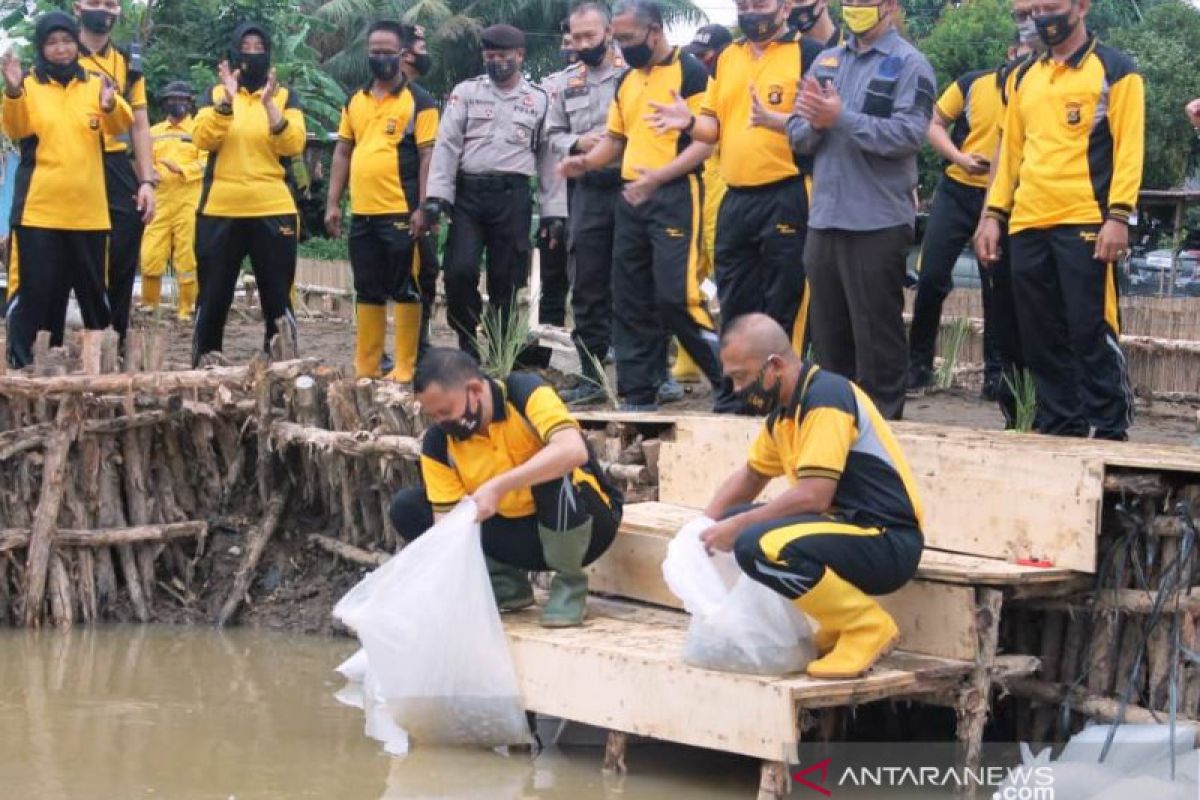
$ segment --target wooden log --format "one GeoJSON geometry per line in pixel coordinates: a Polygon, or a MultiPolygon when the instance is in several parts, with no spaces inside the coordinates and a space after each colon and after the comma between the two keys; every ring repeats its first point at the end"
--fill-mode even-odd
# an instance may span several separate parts
{"type": "MultiPolygon", "coordinates": [[[[116,452],[111,442],[106,446],[98,436],[83,437],[81,448],[84,483],[84,501],[89,512],[87,527],[93,528],[107,524],[124,523],[123,515],[107,511],[102,500],[102,484],[106,471],[112,473],[111,459],[103,459],[106,452],[110,457],[116,452]]],[[[96,583],[96,608],[97,620],[104,616],[118,596],[117,577],[110,548],[100,548],[94,552],[96,583]]],[[[97,374],[116,371],[119,361],[119,336],[111,329],[106,329],[100,336],[100,354],[97,374]]],[[[84,365],[85,371],[90,371],[92,364],[88,360],[84,365]]],[[[117,500],[119,504],[119,489],[117,489],[117,500]]]]}
{"type": "MultiPolygon", "coordinates": [[[[782,800],[790,793],[790,778],[786,763],[773,761],[762,761],[760,771],[760,782],[757,796],[757,800],[782,800]]],[[[824,782],[824,771],[822,771],[820,783],[824,782]]]]}
{"type": "MultiPolygon", "coordinates": [[[[208,529],[207,523],[202,520],[124,527],[85,529],[60,529],[56,532],[55,544],[60,547],[83,548],[102,548],[112,546],[149,543],[162,543],[179,539],[206,537],[208,529]]],[[[0,553],[21,549],[29,546],[31,535],[30,529],[0,529],[0,553]]]]}
{"type": "Polygon", "coordinates": [[[336,452],[347,456],[359,458],[405,458],[411,460],[419,459],[421,452],[421,440],[412,436],[379,435],[366,431],[330,431],[289,422],[273,422],[270,427],[271,439],[278,445],[301,446],[327,452],[336,452]]]}
{"type": "MultiPolygon", "coordinates": [[[[1059,676],[1058,672],[1061,662],[1061,653],[1066,615],[1062,612],[1048,612],[1042,630],[1042,638],[1040,656],[1041,669],[1039,675],[1044,681],[1055,681],[1059,676]]],[[[1034,715],[1030,739],[1035,743],[1047,742],[1054,720],[1053,712],[1041,708],[1034,715]]]]}
{"type": "MultiPolygon", "coordinates": [[[[139,428],[164,424],[181,418],[182,414],[163,411],[149,411],[129,416],[103,420],[88,420],[82,423],[81,433],[85,435],[112,435],[139,428]]],[[[0,433],[0,461],[7,460],[18,454],[45,446],[56,429],[54,423],[41,423],[0,433]]]]}
{"type": "MultiPolygon", "coordinates": [[[[19,394],[32,397],[65,394],[124,394],[132,392],[162,393],[190,389],[215,389],[222,386],[248,388],[253,384],[250,366],[236,367],[220,367],[172,372],[108,374],[95,376],[75,375],[40,378],[7,374],[0,376],[0,396],[19,394]]],[[[276,380],[293,380],[300,375],[311,371],[320,364],[317,359],[306,358],[270,364],[266,370],[269,377],[276,380]]]]}
{"type": "Polygon", "coordinates": [[[992,679],[991,675],[998,649],[1001,610],[1003,603],[1002,590],[989,588],[977,588],[976,592],[975,631],[977,642],[977,653],[975,667],[963,690],[956,706],[958,739],[964,748],[965,763],[968,769],[978,768],[980,762],[983,733],[990,707],[992,679]]]}
{"type": "MultiPolygon", "coordinates": [[[[1134,589],[1117,589],[1115,590],[1102,590],[1093,597],[1032,601],[1027,602],[1028,607],[1049,610],[1079,612],[1086,610],[1101,611],[1117,611],[1125,613],[1142,615],[1152,613],[1159,596],[1157,591],[1134,589]]],[[[1200,613],[1200,587],[1186,592],[1180,592],[1163,602],[1161,611],[1168,614],[1177,613],[1200,613]]]]}
{"type": "Polygon", "coordinates": [[[609,478],[631,484],[649,485],[651,481],[649,469],[644,464],[626,464],[601,462],[600,466],[609,478]]]}
{"type": "Polygon", "coordinates": [[[259,357],[251,364],[254,377],[253,383],[256,402],[255,416],[257,427],[257,483],[261,507],[266,508],[270,500],[273,483],[273,465],[270,448],[271,402],[272,383],[266,374],[266,363],[259,357]]]}
{"type": "Polygon", "coordinates": [[[23,624],[28,627],[40,626],[54,534],[63,494],[63,482],[71,446],[77,435],[81,420],[81,406],[77,399],[68,399],[60,403],[56,418],[57,432],[47,452],[43,468],[41,492],[34,517],[26,559],[25,586],[23,602],[23,624]]]}
{"type": "Polygon", "coordinates": [[[223,604],[216,621],[218,626],[224,626],[231,620],[244,600],[251,584],[258,563],[267,545],[279,524],[287,504],[288,492],[286,483],[266,507],[266,512],[259,526],[250,532],[243,557],[234,578],[232,589],[223,604]]]}
{"type": "Polygon", "coordinates": [[[606,740],[605,753],[602,767],[602,771],[607,774],[623,775],[627,773],[626,757],[628,737],[626,733],[618,731],[609,731],[606,740]]]}
{"type": "Polygon", "coordinates": [[[51,612],[51,618],[55,626],[62,630],[68,630],[74,625],[75,617],[74,611],[75,605],[71,578],[61,553],[56,552],[51,554],[49,566],[49,596],[51,612]]]}
{"type": "Polygon", "coordinates": [[[290,320],[285,317],[281,317],[275,320],[276,334],[271,338],[270,349],[272,360],[277,362],[281,361],[294,360],[298,355],[298,347],[296,339],[295,329],[290,320]]]}
{"type": "Polygon", "coordinates": [[[309,541],[324,550],[348,561],[362,566],[374,568],[380,566],[390,558],[391,554],[375,551],[368,551],[331,537],[315,533],[308,536],[309,541]]]}
{"type": "MultiPolygon", "coordinates": [[[[1078,678],[1084,647],[1084,636],[1087,619],[1085,614],[1068,614],[1062,654],[1062,664],[1059,670],[1059,677],[1061,681],[1074,683],[1078,678]]],[[[1058,741],[1064,741],[1074,732],[1070,727],[1070,720],[1062,715],[1057,715],[1055,725],[1058,741]]]]}
{"type": "Polygon", "coordinates": [[[1103,486],[1105,493],[1126,494],[1155,497],[1165,495],[1168,489],[1162,475],[1157,473],[1114,473],[1110,472],[1104,475],[1103,486]]]}
{"type": "MultiPolygon", "coordinates": [[[[1126,706],[1124,717],[1120,719],[1120,700],[1096,696],[1080,688],[1072,690],[1067,685],[1030,678],[1014,678],[1007,683],[1007,689],[1014,695],[1028,698],[1049,705],[1057,705],[1069,699],[1072,710],[1101,723],[1125,722],[1135,724],[1161,724],[1165,722],[1165,715],[1132,703],[1126,706]]],[[[1181,725],[1190,724],[1200,724],[1200,720],[1177,716],[1176,723],[1181,725]]]]}

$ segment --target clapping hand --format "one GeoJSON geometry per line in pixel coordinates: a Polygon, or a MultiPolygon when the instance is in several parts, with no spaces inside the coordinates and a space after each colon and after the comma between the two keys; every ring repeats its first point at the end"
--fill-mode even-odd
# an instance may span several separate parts
{"type": "Polygon", "coordinates": [[[831,82],[820,83],[810,76],[802,81],[800,94],[797,103],[798,111],[816,130],[824,130],[836,124],[841,115],[842,105],[841,99],[831,82]]]}
{"type": "Polygon", "coordinates": [[[663,134],[672,130],[686,130],[692,123],[694,116],[686,102],[675,90],[671,90],[672,103],[659,103],[651,101],[650,105],[654,110],[650,113],[645,115],[644,119],[656,133],[663,134]]]}
{"type": "Polygon", "coordinates": [[[220,84],[224,87],[226,94],[226,100],[231,104],[237,95],[240,76],[240,70],[231,70],[228,61],[221,61],[218,67],[218,77],[220,84]]]}
{"type": "Polygon", "coordinates": [[[750,127],[762,127],[772,131],[785,132],[789,115],[772,111],[764,104],[758,94],[756,87],[752,83],[749,88],[751,103],[750,127]]]}
{"type": "Polygon", "coordinates": [[[3,69],[4,80],[7,92],[14,95],[20,92],[24,76],[24,71],[20,61],[14,51],[11,51],[4,56],[2,69],[3,69]]]}

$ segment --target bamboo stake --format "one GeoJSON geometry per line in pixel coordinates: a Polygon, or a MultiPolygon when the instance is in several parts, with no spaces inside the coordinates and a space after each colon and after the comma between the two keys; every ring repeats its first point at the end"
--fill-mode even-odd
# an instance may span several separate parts
{"type": "Polygon", "coordinates": [[[308,536],[309,541],[328,552],[353,563],[363,566],[372,568],[380,566],[392,556],[388,553],[369,551],[354,546],[337,539],[320,534],[313,533],[308,536]]]}
{"type": "MultiPolygon", "coordinates": [[[[19,394],[35,397],[63,394],[127,394],[133,392],[160,393],[190,389],[215,389],[222,386],[248,388],[252,383],[251,367],[216,367],[208,369],[153,373],[130,373],[92,376],[77,375],[36,378],[8,374],[0,376],[0,396],[19,394]]],[[[268,376],[277,380],[291,380],[314,369],[319,363],[318,359],[305,358],[271,364],[266,369],[268,376]]]]}

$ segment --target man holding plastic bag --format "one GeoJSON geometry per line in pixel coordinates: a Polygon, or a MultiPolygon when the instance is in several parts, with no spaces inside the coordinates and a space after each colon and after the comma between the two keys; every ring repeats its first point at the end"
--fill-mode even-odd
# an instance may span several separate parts
{"type": "Polygon", "coordinates": [[[421,460],[424,488],[403,489],[394,496],[390,515],[394,528],[408,542],[419,536],[465,496],[474,499],[482,527],[482,543],[497,603],[502,610],[516,610],[534,604],[528,571],[554,570],[549,597],[540,619],[546,627],[568,627],[583,623],[588,583],[583,567],[601,556],[613,542],[620,522],[622,495],[605,480],[579,428],[552,387],[534,375],[514,374],[499,382],[486,377],[475,360],[460,350],[433,348],[420,361],[412,385],[424,413],[436,423],[425,432],[421,460]]]}
{"type": "Polygon", "coordinates": [[[810,676],[829,679],[858,677],[892,649],[900,638],[895,620],[868,595],[886,595],[899,589],[915,574],[923,549],[922,512],[911,472],[891,432],[870,399],[853,383],[793,355],[789,336],[773,319],[759,313],[736,318],[722,336],[721,357],[724,370],[747,404],[769,415],[744,464],[724,481],[704,512],[706,517],[718,521],[700,535],[708,550],[733,551],[743,572],[787,598],[821,625],[814,642],[823,656],[806,667],[810,676]],[[786,475],[791,488],[768,503],[751,505],[772,478],[786,475]]]}

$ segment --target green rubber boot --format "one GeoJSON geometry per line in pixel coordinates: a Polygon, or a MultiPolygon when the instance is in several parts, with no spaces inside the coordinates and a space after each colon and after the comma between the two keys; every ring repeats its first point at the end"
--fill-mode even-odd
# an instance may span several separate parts
{"type": "Polygon", "coordinates": [[[490,580],[498,608],[502,611],[515,611],[530,607],[534,604],[534,596],[527,572],[517,567],[511,566],[485,556],[490,580]]]}
{"type": "Polygon", "coordinates": [[[542,611],[540,622],[543,627],[553,628],[578,626],[582,624],[586,608],[587,578],[582,566],[592,535],[592,523],[590,520],[579,527],[561,532],[538,526],[546,564],[554,571],[548,599],[542,611]]]}

